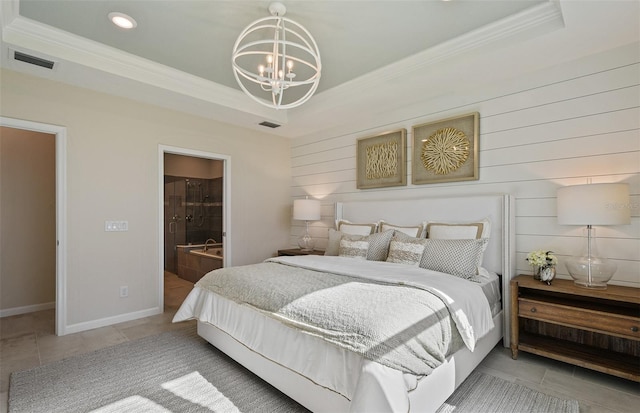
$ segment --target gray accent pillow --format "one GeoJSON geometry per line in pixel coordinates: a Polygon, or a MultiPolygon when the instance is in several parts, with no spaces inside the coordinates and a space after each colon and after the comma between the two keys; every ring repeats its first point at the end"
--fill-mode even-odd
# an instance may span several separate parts
{"type": "Polygon", "coordinates": [[[426,239],[425,249],[419,264],[421,268],[447,273],[455,276],[474,281],[478,281],[478,269],[482,261],[483,254],[488,241],[487,237],[478,239],[426,239]]]}

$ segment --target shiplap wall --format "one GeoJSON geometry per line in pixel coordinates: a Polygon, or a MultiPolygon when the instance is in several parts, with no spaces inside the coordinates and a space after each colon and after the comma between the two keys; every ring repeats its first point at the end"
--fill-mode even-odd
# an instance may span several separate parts
{"type": "MultiPolygon", "coordinates": [[[[627,182],[630,186],[631,226],[597,227],[598,247],[602,255],[615,260],[619,267],[611,283],[640,286],[640,62],[639,43],[597,54],[496,85],[485,86],[406,107],[391,107],[382,115],[363,116],[350,125],[316,135],[292,140],[292,198],[313,197],[322,200],[322,220],[310,224],[311,235],[318,240],[316,248],[325,249],[328,229],[334,225],[334,205],[336,201],[398,198],[485,193],[511,193],[516,199],[516,243],[518,272],[531,273],[524,256],[533,249],[553,250],[559,256],[558,277],[569,278],[563,263],[564,256],[577,254],[583,246],[582,227],[560,226],[556,218],[556,189],[561,186],[594,182],[627,182]],[[477,111],[480,115],[479,180],[462,182],[422,185],[411,185],[412,126],[477,111]],[[407,128],[408,185],[401,187],[365,190],[356,190],[356,139],[398,128],[407,128]]],[[[304,230],[304,222],[292,221],[291,246],[304,230]]]]}

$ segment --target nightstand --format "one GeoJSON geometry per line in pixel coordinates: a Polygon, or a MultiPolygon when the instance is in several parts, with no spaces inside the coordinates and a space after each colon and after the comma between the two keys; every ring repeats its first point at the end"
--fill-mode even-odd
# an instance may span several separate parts
{"type": "Polygon", "coordinates": [[[309,251],[303,251],[299,248],[294,248],[292,249],[284,249],[278,250],[277,255],[280,256],[288,256],[309,255],[324,255],[324,251],[317,250],[309,251]]]}
{"type": "Polygon", "coordinates": [[[556,279],[549,285],[534,279],[529,275],[520,275],[511,280],[511,343],[512,357],[516,359],[520,350],[635,381],[640,383],[640,289],[609,284],[606,290],[579,287],[570,280],[556,279]]]}

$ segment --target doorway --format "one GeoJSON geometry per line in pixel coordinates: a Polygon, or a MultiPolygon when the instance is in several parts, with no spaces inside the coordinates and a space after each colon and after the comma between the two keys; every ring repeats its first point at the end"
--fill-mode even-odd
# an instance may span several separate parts
{"type": "Polygon", "coordinates": [[[58,126],[4,117],[0,117],[0,126],[24,131],[54,135],[55,144],[55,199],[50,207],[55,207],[55,238],[48,240],[41,240],[41,242],[51,242],[54,246],[55,254],[55,335],[66,335],[66,128],[58,126]]]}
{"type": "MultiPolygon", "coordinates": [[[[160,237],[161,299],[172,301],[171,294],[167,294],[166,289],[184,285],[185,282],[194,283],[208,271],[230,265],[229,224],[229,156],[181,148],[159,145],[160,183],[160,237]],[[191,251],[202,251],[206,245],[210,255],[191,254],[191,251]],[[167,284],[171,279],[171,285],[167,284]]],[[[163,307],[171,306],[173,302],[163,302],[163,307]]]]}

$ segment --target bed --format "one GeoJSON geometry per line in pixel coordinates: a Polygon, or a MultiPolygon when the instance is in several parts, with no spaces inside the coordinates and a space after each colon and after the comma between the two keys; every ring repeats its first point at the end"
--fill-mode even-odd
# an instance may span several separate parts
{"type": "MultiPolygon", "coordinates": [[[[366,343],[338,341],[334,338],[334,325],[305,329],[307,317],[301,322],[290,315],[299,309],[290,310],[288,305],[275,304],[291,312],[283,314],[243,304],[245,291],[224,297],[220,291],[238,289],[226,287],[226,273],[217,272],[194,288],[174,317],[174,322],[196,318],[198,322],[198,334],[309,410],[316,412],[372,412],[379,411],[426,412],[435,411],[504,337],[504,345],[508,346],[508,307],[499,301],[508,303],[509,285],[514,266],[513,199],[508,194],[487,195],[338,203],[334,206],[336,222],[392,224],[396,227],[394,245],[402,245],[397,228],[430,222],[443,224],[487,222],[481,266],[487,275],[474,281],[400,262],[377,262],[334,256],[276,257],[256,266],[246,266],[245,282],[255,276],[255,285],[273,269],[295,276],[321,274],[320,283],[336,278],[336,285],[318,287],[312,294],[297,291],[296,299],[282,298],[287,303],[306,301],[308,297],[317,295],[328,305],[335,294],[351,295],[352,285],[363,282],[375,293],[385,295],[399,284],[422,304],[423,295],[433,295],[446,306],[448,318],[441,320],[441,326],[428,327],[439,335],[450,335],[454,338],[445,350],[436,345],[435,355],[427,355],[425,371],[413,358],[401,365],[389,356],[370,355],[371,346],[366,343]],[[464,297],[482,297],[487,308],[477,309],[464,297]],[[351,277],[348,282],[341,282],[339,277],[351,277]],[[431,358],[438,360],[431,367],[431,358]]],[[[413,338],[408,345],[408,353],[415,353],[413,338]]],[[[341,242],[341,253],[350,245],[341,242]]],[[[404,351],[403,346],[393,345],[394,350],[404,351]]]]}

